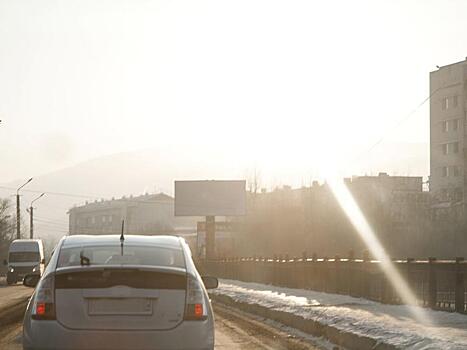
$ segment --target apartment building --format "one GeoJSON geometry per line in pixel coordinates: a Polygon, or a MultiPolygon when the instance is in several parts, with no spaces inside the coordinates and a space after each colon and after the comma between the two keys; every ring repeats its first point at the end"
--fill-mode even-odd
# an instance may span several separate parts
{"type": "Polygon", "coordinates": [[[175,217],[174,212],[174,198],[163,193],[157,194],[147,194],[140,196],[132,196],[116,199],[88,202],[84,205],[75,207],[69,210],[69,234],[120,234],[122,227],[122,221],[124,220],[124,228],[126,234],[141,234],[145,235],[164,234],[177,234],[196,231],[196,218],[182,217],[175,217]]]}
{"type": "Polygon", "coordinates": [[[430,74],[430,192],[435,202],[442,203],[451,207],[456,206],[463,206],[465,199],[466,169],[465,142],[465,125],[466,115],[465,100],[467,85],[467,60],[443,66],[430,74]]]}

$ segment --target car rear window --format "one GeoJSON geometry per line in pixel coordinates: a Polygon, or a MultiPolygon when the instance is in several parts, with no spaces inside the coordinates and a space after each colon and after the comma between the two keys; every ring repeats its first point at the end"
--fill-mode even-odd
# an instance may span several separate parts
{"type": "Polygon", "coordinates": [[[162,247],[137,246],[125,245],[123,249],[119,246],[114,245],[112,246],[93,246],[62,248],[60,251],[57,268],[84,265],[137,265],[148,266],[171,267],[185,268],[185,263],[183,253],[181,249],[177,249],[162,247]]]}
{"type": "Polygon", "coordinates": [[[9,261],[10,263],[17,262],[39,262],[40,258],[40,254],[37,252],[11,252],[9,255],[9,261]]]}

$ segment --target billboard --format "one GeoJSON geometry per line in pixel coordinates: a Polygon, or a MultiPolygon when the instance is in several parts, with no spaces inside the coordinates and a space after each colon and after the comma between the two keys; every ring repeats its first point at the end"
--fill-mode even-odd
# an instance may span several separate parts
{"type": "Polygon", "coordinates": [[[246,184],[245,180],[210,180],[206,181],[175,181],[175,216],[241,216],[246,214],[246,194],[245,190],[246,184]]]}

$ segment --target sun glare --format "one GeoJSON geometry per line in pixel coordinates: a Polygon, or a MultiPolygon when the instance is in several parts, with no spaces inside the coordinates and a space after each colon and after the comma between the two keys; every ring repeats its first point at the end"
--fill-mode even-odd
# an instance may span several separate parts
{"type": "Polygon", "coordinates": [[[375,233],[369,224],[351,193],[342,180],[332,177],[327,180],[330,187],[336,199],[371,253],[376,259],[380,261],[382,270],[404,303],[408,305],[410,311],[417,321],[423,324],[432,324],[424,310],[417,306],[417,301],[415,296],[408,284],[400,274],[395,267],[375,233]]]}

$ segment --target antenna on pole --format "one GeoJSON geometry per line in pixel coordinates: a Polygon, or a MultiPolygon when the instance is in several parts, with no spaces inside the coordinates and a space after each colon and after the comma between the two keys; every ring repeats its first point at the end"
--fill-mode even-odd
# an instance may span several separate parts
{"type": "Polygon", "coordinates": [[[122,222],[121,231],[120,241],[121,247],[121,254],[123,257],[123,246],[125,238],[124,235],[124,224],[125,220],[123,218],[122,222]]]}

